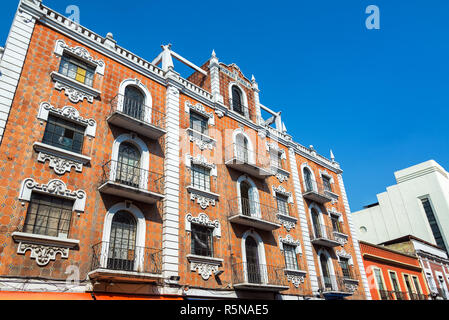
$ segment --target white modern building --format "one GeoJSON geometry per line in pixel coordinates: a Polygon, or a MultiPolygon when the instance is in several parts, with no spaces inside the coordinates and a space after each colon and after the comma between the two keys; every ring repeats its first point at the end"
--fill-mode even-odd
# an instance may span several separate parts
{"type": "Polygon", "coordinates": [[[396,172],[394,172],[397,184],[387,187],[387,191],[377,195],[378,202],[367,206],[362,210],[353,213],[356,229],[360,240],[378,244],[408,235],[412,235],[438,246],[448,252],[449,248],[449,173],[433,159],[396,172]]]}

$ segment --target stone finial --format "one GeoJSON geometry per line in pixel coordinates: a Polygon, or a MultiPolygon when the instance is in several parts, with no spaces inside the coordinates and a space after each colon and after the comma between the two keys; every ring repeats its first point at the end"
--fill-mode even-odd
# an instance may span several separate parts
{"type": "Polygon", "coordinates": [[[211,55],[213,58],[216,58],[216,54],[214,48],[211,55]]]}
{"type": "Polygon", "coordinates": [[[113,39],[113,33],[109,32],[108,32],[106,36],[107,38],[112,39],[113,39]]]}
{"type": "Polygon", "coordinates": [[[332,162],[335,162],[335,157],[331,148],[330,153],[330,158],[332,162]]]}
{"type": "Polygon", "coordinates": [[[256,80],[254,76],[255,75],[253,75],[252,74],[251,81],[253,84],[256,80]]]}

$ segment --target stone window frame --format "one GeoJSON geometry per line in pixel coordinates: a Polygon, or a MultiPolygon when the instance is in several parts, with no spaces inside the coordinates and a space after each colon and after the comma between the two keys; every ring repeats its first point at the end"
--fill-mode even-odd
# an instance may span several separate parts
{"type": "MultiPolygon", "coordinates": [[[[103,60],[95,60],[87,49],[81,46],[70,47],[64,40],[58,39],[55,44],[55,47],[53,53],[59,58],[58,69],[51,73],[51,77],[55,83],[55,89],[59,91],[64,90],[69,99],[73,103],[83,102],[85,98],[89,103],[93,103],[93,100],[99,98],[101,94],[101,92],[93,87],[83,84],[60,73],[59,74],[59,69],[62,57],[66,54],[71,56],[95,68],[95,75],[104,76],[106,64],[103,60]]],[[[96,76],[94,76],[94,84],[97,83],[96,76]]]]}
{"type": "MultiPolygon", "coordinates": [[[[49,166],[59,175],[63,175],[68,172],[73,168],[78,172],[82,172],[83,166],[91,161],[91,157],[75,152],[51,145],[40,141],[33,143],[33,147],[38,153],[37,161],[43,163],[49,160],[49,166]]],[[[87,119],[83,118],[75,107],[67,105],[62,108],[57,108],[47,102],[42,102],[40,105],[37,118],[42,125],[47,122],[50,115],[72,122],[85,127],[84,137],[95,138],[96,134],[97,123],[93,118],[87,119]]]]}

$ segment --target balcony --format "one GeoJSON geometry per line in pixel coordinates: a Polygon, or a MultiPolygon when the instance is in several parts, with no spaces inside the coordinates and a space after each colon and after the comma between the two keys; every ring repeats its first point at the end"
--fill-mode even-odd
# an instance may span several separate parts
{"type": "Polygon", "coordinates": [[[103,281],[153,283],[162,278],[162,249],[132,246],[121,246],[107,242],[100,242],[92,247],[93,252],[92,257],[91,270],[88,274],[89,278],[93,280],[103,281]]]}
{"type": "Polygon", "coordinates": [[[228,215],[228,220],[232,223],[253,227],[261,230],[270,231],[280,228],[281,226],[278,221],[277,217],[278,209],[244,198],[239,197],[228,201],[229,208],[228,215]]]}
{"type": "Polygon", "coordinates": [[[313,230],[310,231],[310,238],[312,243],[316,245],[326,246],[331,248],[339,246],[342,246],[341,239],[338,234],[338,232],[335,232],[334,229],[329,227],[325,225],[317,224],[319,225],[313,225],[313,230]]]}
{"type": "Polygon", "coordinates": [[[247,290],[268,291],[278,292],[280,291],[289,289],[288,281],[283,268],[281,267],[256,264],[246,263],[236,263],[232,265],[232,283],[235,289],[247,290]]]}
{"type": "Polygon", "coordinates": [[[353,295],[357,288],[357,285],[352,285],[347,282],[347,278],[339,276],[332,275],[327,277],[322,276],[320,277],[319,286],[321,293],[327,298],[339,298],[353,295]]]}
{"type": "Polygon", "coordinates": [[[239,144],[233,143],[225,148],[225,163],[227,166],[260,179],[265,179],[268,177],[273,175],[273,171],[271,170],[269,157],[259,154],[239,144]]]}
{"type": "Polygon", "coordinates": [[[166,116],[162,113],[141,103],[141,102],[123,95],[117,95],[111,102],[111,112],[107,119],[108,123],[128,130],[149,138],[157,140],[166,133],[166,116]]]}
{"type": "Polygon", "coordinates": [[[324,204],[328,202],[332,201],[332,197],[329,194],[327,189],[325,188],[323,183],[310,179],[306,179],[305,182],[305,188],[303,193],[303,197],[309,200],[313,201],[317,203],[324,204]]]}
{"type": "Polygon", "coordinates": [[[99,191],[106,194],[112,195],[150,204],[153,204],[160,200],[164,199],[163,191],[164,183],[164,179],[163,175],[146,170],[116,161],[112,160],[103,165],[103,172],[100,181],[99,191]]]}
{"type": "Polygon", "coordinates": [[[249,108],[243,104],[237,99],[229,98],[229,100],[230,110],[231,110],[248,119],[249,119],[249,108]]]}
{"type": "Polygon", "coordinates": [[[396,291],[380,290],[379,289],[380,299],[383,300],[408,300],[405,292],[396,291]]]}
{"type": "Polygon", "coordinates": [[[411,300],[428,300],[428,295],[427,295],[420,293],[409,293],[409,296],[411,300]]]}

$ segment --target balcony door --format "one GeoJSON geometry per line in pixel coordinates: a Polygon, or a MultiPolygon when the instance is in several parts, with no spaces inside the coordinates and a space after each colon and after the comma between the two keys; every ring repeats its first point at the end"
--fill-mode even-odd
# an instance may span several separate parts
{"type": "Polygon", "coordinates": [[[245,242],[246,258],[246,266],[247,278],[249,283],[254,283],[258,284],[262,283],[259,255],[257,242],[251,237],[247,237],[245,242]]]}
{"type": "Polygon", "coordinates": [[[127,86],[125,89],[124,99],[123,112],[128,115],[132,117],[140,120],[144,120],[144,113],[145,97],[143,93],[137,88],[133,86],[127,86]]]}
{"type": "Polygon", "coordinates": [[[257,188],[253,187],[251,184],[246,181],[242,181],[240,184],[240,191],[241,211],[243,215],[254,217],[259,217],[258,204],[257,188]]]}
{"type": "Polygon", "coordinates": [[[314,208],[312,208],[311,211],[312,221],[315,238],[321,238],[323,235],[320,222],[319,215],[318,211],[314,208]]]}
{"type": "Polygon", "coordinates": [[[129,143],[125,142],[120,144],[118,158],[116,181],[124,184],[138,188],[139,187],[140,175],[141,170],[140,167],[140,163],[141,155],[139,151],[135,146],[129,143]]]}
{"type": "Polygon", "coordinates": [[[134,270],[136,254],[136,239],[137,223],[133,216],[128,211],[119,211],[113,215],[108,252],[107,268],[115,270],[133,271],[134,270]]]}
{"type": "Polygon", "coordinates": [[[242,98],[240,90],[235,86],[233,86],[232,89],[232,104],[233,110],[237,112],[242,115],[244,115],[244,112],[242,104],[242,98]]]}
{"type": "Polygon", "coordinates": [[[320,263],[322,274],[322,278],[323,284],[325,291],[328,291],[333,289],[332,283],[331,274],[329,267],[329,260],[327,256],[323,253],[320,256],[320,263]]]}
{"type": "Polygon", "coordinates": [[[236,149],[235,151],[237,160],[243,163],[249,163],[249,142],[247,138],[245,136],[241,135],[237,135],[236,142],[236,149]]]}
{"type": "Polygon", "coordinates": [[[311,172],[308,168],[304,168],[303,173],[304,171],[304,176],[306,192],[314,190],[313,185],[312,173],[311,172]]]}

